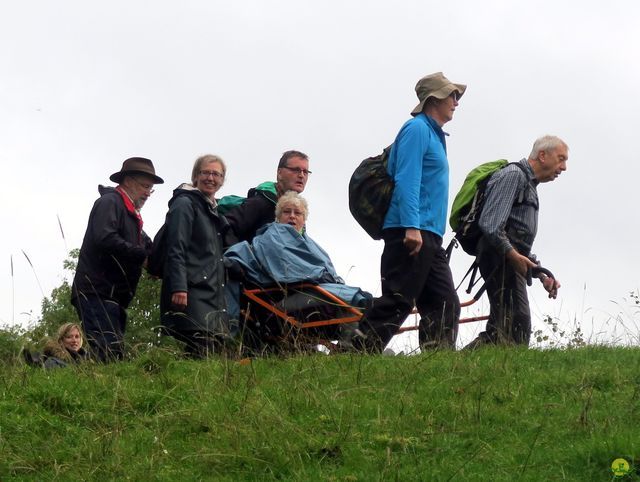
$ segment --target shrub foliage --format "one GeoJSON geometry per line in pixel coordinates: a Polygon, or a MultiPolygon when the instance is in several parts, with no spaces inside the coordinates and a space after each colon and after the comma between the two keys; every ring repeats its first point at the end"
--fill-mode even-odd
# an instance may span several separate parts
{"type": "MultiPolygon", "coordinates": [[[[75,309],[71,303],[71,285],[77,264],[79,249],[73,249],[63,264],[65,275],[61,284],[52,290],[51,294],[42,300],[40,317],[27,329],[17,326],[10,326],[0,327],[0,359],[5,363],[15,363],[20,351],[23,346],[34,348],[42,345],[45,339],[55,335],[60,325],[67,322],[79,322],[78,316],[75,309]]],[[[128,317],[126,339],[128,350],[132,354],[161,343],[159,332],[160,316],[159,318],[160,281],[149,276],[144,272],[137,289],[136,295],[128,310],[128,317]]]]}

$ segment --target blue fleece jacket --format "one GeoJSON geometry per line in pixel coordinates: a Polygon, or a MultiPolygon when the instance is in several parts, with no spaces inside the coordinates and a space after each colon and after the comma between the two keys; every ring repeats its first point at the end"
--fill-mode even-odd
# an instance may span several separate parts
{"type": "Polygon", "coordinates": [[[445,133],[433,119],[424,114],[420,114],[405,123],[398,134],[391,151],[388,163],[388,172],[394,178],[395,186],[390,206],[382,229],[394,227],[415,228],[432,232],[442,237],[446,228],[449,184],[449,168],[446,150],[445,133]]]}

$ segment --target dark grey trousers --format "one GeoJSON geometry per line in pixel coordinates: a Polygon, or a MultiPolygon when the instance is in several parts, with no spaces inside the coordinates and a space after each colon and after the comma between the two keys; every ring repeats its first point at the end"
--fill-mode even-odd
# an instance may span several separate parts
{"type": "Polygon", "coordinates": [[[487,292],[490,304],[490,313],[485,332],[480,335],[487,341],[494,343],[511,343],[528,346],[531,333],[531,318],[527,292],[526,279],[515,271],[505,258],[489,247],[481,251],[478,260],[479,268],[483,278],[486,282],[487,292]]]}

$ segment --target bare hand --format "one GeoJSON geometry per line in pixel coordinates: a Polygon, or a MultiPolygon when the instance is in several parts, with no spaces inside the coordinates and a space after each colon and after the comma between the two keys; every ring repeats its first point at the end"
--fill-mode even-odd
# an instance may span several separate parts
{"type": "Polygon", "coordinates": [[[171,298],[171,302],[173,306],[180,310],[184,310],[187,306],[187,292],[174,292],[171,298]]]}
{"type": "Polygon", "coordinates": [[[525,256],[518,253],[515,249],[511,249],[511,250],[507,252],[506,257],[516,272],[525,277],[527,276],[527,272],[529,268],[533,268],[537,266],[535,263],[525,256]]]}
{"type": "Polygon", "coordinates": [[[549,277],[545,277],[545,278],[541,280],[545,289],[549,294],[549,298],[556,299],[557,297],[557,292],[561,285],[559,281],[553,278],[549,277]]]}
{"type": "Polygon", "coordinates": [[[405,246],[409,251],[409,255],[412,256],[416,255],[420,250],[423,242],[421,233],[419,229],[411,228],[407,228],[405,231],[405,236],[403,242],[405,246]]]}

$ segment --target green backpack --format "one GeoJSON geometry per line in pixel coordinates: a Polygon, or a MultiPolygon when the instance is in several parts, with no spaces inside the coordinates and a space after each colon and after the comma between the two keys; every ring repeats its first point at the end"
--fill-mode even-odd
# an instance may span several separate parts
{"type": "MultiPolygon", "coordinates": [[[[236,195],[225,195],[217,201],[218,205],[218,213],[222,215],[226,214],[234,208],[242,204],[247,199],[248,198],[236,195]]],[[[262,191],[268,194],[267,198],[271,199],[275,196],[277,199],[276,183],[272,181],[267,181],[258,185],[257,187],[250,190],[249,195],[251,196],[258,193],[258,191],[262,191]]]]}
{"type": "Polygon", "coordinates": [[[469,172],[453,202],[449,223],[464,251],[473,256],[477,256],[477,245],[482,235],[479,226],[479,219],[484,205],[486,188],[492,174],[511,164],[517,165],[525,172],[523,166],[517,162],[509,163],[505,158],[481,164],[469,172]]]}

